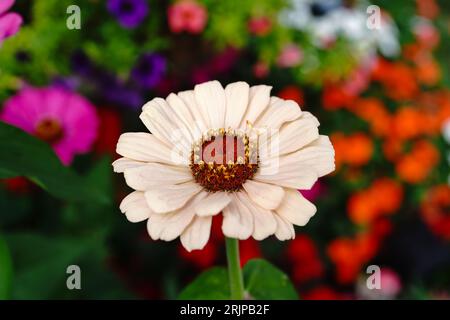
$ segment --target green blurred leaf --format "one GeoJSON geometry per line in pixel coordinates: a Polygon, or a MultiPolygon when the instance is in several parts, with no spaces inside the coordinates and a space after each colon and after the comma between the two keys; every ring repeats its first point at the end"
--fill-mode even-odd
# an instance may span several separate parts
{"type": "Polygon", "coordinates": [[[100,232],[84,237],[52,237],[31,233],[19,233],[6,235],[5,239],[9,245],[15,268],[12,291],[12,299],[48,299],[81,298],[112,299],[133,297],[125,289],[113,272],[107,268],[106,260],[108,253],[105,244],[105,233],[100,232]],[[81,290],[69,290],[65,284],[69,275],[66,272],[69,265],[79,265],[81,272],[81,290]]]}
{"type": "Polygon", "coordinates": [[[294,287],[290,281],[287,275],[265,260],[259,259],[252,259],[244,267],[244,283],[245,289],[253,299],[284,300],[294,300],[298,299],[298,295],[294,287]]]}
{"type": "MultiPolygon", "coordinates": [[[[286,274],[285,274],[267,261],[260,259],[249,260],[243,270],[245,291],[254,299],[281,300],[294,300],[298,299],[298,294],[286,274]]],[[[192,299],[195,300],[207,300],[230,299],[227,269],[222,267],[215,267],[203,273],[198,277],[181,292],[179,299],[186,300],[192,299]]]]}
{"type": "Polygon", "coordinates": [[[204,272],[199,276],[181,292],[178,299],[185,300],[220,300],[229,299],[230,295],[229,291],[227,270],[222,267],[214,267],[204,272]]]}
{"type": "Polygon", "coordinates": [[[9,298],[11,290],[11,281],[13,270],[10,254],[7,245],[1,237],[0,239],[0,300],[3,300],[9,298]]]}
{"type": "Polygon", "coordinates": [[[96,203],[109,203],[109,198],[104,189],[95,187],[91,181],[81,177],[69,168],[64,166],[57,157],[49,145],[45,143],[17,128],[0,121],[0,172],[3,177],[24,176],[33,181],[54,196],[63,199],[81,201],[88,201],[96,203]]]}

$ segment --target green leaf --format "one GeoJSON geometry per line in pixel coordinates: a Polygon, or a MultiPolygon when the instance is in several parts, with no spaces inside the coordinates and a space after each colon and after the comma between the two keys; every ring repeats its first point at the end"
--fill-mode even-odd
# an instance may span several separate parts
{"type": "Polygon", "coordinates": [[[0,238],[0,300],[3,300],[9,298],[11,290],[11,280],[13,271],[11,257],[8,248],[6,244],[2,238],[0,238]]]}
{"type": "MultiPolygon", "coordinates": [[[[255,299],[270,300],[294,300],[298,299],[298,295],[287,275],[265,260],[259,259],[252,259],[243,268],[244,284],[245,290],[250,297],[255,299]]],[[[222,267],[215,267],[203,273],[184,289],[179,296],[179,299],[186,300],[208,300],[229,299],[230,295],[227,269],[222,267]]]]}
{"type": "Polygon", "coordinates": [[[84,201],[88,201],[96,203],[109,203],[109,198],[103,189],[95,187],[92,182],[78,175],[69,168],[62,164],[48,144],[26,133],[20,129],[9,125],[0,121],[0,176],[4,177],[23,176],[27,177],[54,196],[65,200],[84,201]]]}
{"type": "Polygon", "coordinates": [[[9,245],[15,268],[12,290],[12,299],[63,299],[67,298],[86,299],[121,299],[133,297],[127,291],[116,275],[107,267],[106,260],[108,253],[105,243],[105,235],[102,231],[85,237],[51,237],[33,233],[17,233],[5,235],[5,239],[9,245]],[[81,272],[81,290],[69,290],[65,284],[69,276],[66,272],[69,265],[79,265],[81,272]]]}
{"type": "Polygon", "coordinates": [[[214,267],[204,272],[199,276],[181,292],[178,299],[185,300],[222,300],[229,299],[230,295],[229,291],[228,278],[227,270],[222,267],[214,267]]]}
{"type": "Polygon", "coordinates": [[[252,298],[256,299],[279,300],[294,300],[298,299],[298,295],[294,287],[290,281],[287,275],[265,260],[259,259],[252,259],[244,267],[243,274],[244,272],[244,282],[245,290],[249,293],[252,298]]]}

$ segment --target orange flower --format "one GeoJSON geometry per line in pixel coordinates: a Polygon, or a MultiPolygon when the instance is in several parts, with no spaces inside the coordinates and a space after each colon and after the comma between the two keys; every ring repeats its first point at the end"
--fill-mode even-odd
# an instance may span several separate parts
{"type": "Polygon", "coordinates": [[[348,164],[357,166],[364,165],[368,163],[372,157],[373,151],[373,142],[368,136],[363,133],[356,133],[349,136],[347,140],[345,159],[348,164]]]}
{"type": "Polygon", "coordinates": [[[419,81],[423,84],[430,86],[435,85],[441,78],[441,72],[440,67],[434,59],[430,58],[424,58],[426,59],[421,59],[417,61],[416,66],[416,75],[419,81]]]}
{"type": "Polygon", "coordinates": [[[382,83],[387,96],[395,100],[399,100],[400,101],[413,99],[419,89],[415,77],[413,70],[407,65],[403,63],[392,63],[380,58],[375,65],[372,75],[373,79],[382,83]]]}
{"type": "Polygon", "coordinates": [[[397,182],[389,178],[384,177],[378,179],[374,181],[371,187],[372,192],[372,196],[377,204],[378,209],[381,213],[386,214],[390,214],[394,213],[399,209],[403,199],[403,189],[401,185],[397,182]]]}
{"type": "Polygon", "coordinates": [[[450,240],[450,188],[448,185],[438,185],[429,190],[422,202],[421,209],[421,215],[425,222],[435,234],[447,240],[450,240]]]}
{"type": "Polygon", "coordinates": [[[392,66],[386,79],[385,78],[384,87],[386,92],[388,96],[395,100],[403,101],[404,100],[409,100],[413,99],[415,95],[418,91],[418,86],[416,81],[415,76],[411,68],[403,64],[397,63],[392,66]]]}
{"type": "Polygon", "coordinates": [[[385,177],[374,180],[372,185],[368,188],[352,195],[347,204],[347,208],[350,219],[357,224],[367,224],[371,223],[377,219],[382,215],[391,214],[397,211],[399,208],[403,199],[403,190],[400,184],[393,180],[385,177]]]}
{"type": "Polygon", "coordinates": [[[390,127],[391,121],[390,115],[383,103],[379,99],[375,98],[359,98],[353,102],[349,109],[362,119],[369,123],[371,127],[372,132],[377,136],[381,137],[387,135],[391,129],[390,127]]]}
{"type": "Polygon", "coordinates": [[[439,152],[434,145],[427,141],[423,140],[415,143],[410,153],[405,155],[397,162],[396,169],[397,174],[405,181],[409,183],[416,184],[422,182],[428,177],[432,170],[439,160],[439,152]]]}
{"type": "Polygon", "coordinates": [[[279,97],[286,100],[292,100],[296,102],[301,106],[305,105],[304,104],[304,96],[303,92],[296,86],[294,85],[291,85],[284,87],[278,94],[279,97]]]}
{"type": "Polygon", "coordinates": [[[424,117],[424,129],[427,134],[432,135],[436,135],[440,134],[443,124],[446,120],[450,118],[450,91],[438,91],[436,92],[425,92],[420,95],[418,103],[419,103],[420,109],[424,117]]]}
{"type": "Polygon", "coordinates": [[[377,216],[378,212],[377,208],[377,204],[374,202],[375,198],[371,196],[370,191],[361,191],[351,195],[347,203],[347,210],[349,217],[351,221],[357,224],[366,224],[374,220],[377,216]]]}
{"type": "Polygon", "coordinates": [[[371,139],[364,133],[359,132],[346,136],[340,133],[336,133],[331,136],[331,140],[333,144],[335,151],[335,158],[336,168],[343,164],[348,164],[352,166],[360,166],[364,165],[368,163],[372,157],[373,151],[373,143],[371,139]]]}
{"type": "Polygon", "coordinates": [[[401,139],[409,139],[414,138],[420,135],[423,131],[423,116],[418,110],[412,107],[406,106],[399,109],[393,117],[393,134],[397,137],[401,139]]]}

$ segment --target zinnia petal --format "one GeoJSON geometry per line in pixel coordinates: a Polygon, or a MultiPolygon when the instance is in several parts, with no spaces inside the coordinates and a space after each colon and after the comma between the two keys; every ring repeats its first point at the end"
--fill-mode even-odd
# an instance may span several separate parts
{"type": "Polygon", "coordinates": [[[246,127],[247,121],[253,124],[261,113],[268,107],[270,99],[270,93],[272,86],[260,85],[250,87],[249,96],[249,104],[245,114],[244,115],[241,122],[240,127],[246,127]]]}
{"type": "Polygon", "coordinates": [[[147,200],[148,205],[154,212],[159,213],[164,213],[173,211],[179,209],[185,205],[191,198],[202,190],[201,186],[194,182],[187,182],[182,184],[174,185],[167,185],[154,188],[145,192],[145,196],[147,200]]]}
{"type": "Polygon", "coordinates": [[[196,216],[191,223],[184,231],[181,235],[180,238],[182,244],[187,251],[198,250],[203,249],[203,248],[209,240],[212,221],[212,216],[202,217],[196,216]]]}
{"type": "Polygon", "coordinates": [[[276,213],[291,223],[300,226],[306,225],[309,220],[316,212],[316,207],[302,196],[299,191],[290,189],[285,191],[285,196],[279,208],[275,209],[276,213]]]}
{"type": "Polygon", "coordinates": [[[254,239],[258,240],[262,240],[275,233],[277,227],[277,223],[275,219],[272,211],[260,207],[251,201],[249,197],[244,193],[239,193],[235,194],[239,200],[237,203],[238,207],[241,209],[245,207],[250,211],[253,216],[253,230],[252,235],[254,239]]]}
{"type": "Polygon", "coordinates": [[[258,128],[262,128],[266,127],[272,130],[276,130],[280,128],[284,123],[292,121],[297,119],[301,116],[302,112],[300,108],[297,103],[291,100],[284,100],[277,97],[271,97],[269,105],[265,110],[258,118],[254,125],[254,126],[258,128]]]}
{"type": "Polygon", "coordinates": [[[221,212],[231,201],[231,197],[227,193],[223,192],[216,192],[214,193],[208,193],[206,197],[195,207],[196,214],[199,216],[212,216],[217,214],[221,212]]]}
{"type": "Polygon", "coordinates": [[[145,191],[160,186],[177,184],[194,180],[189,168],[173,166],[155,163],[148,163],[143,165],[125,169],[124,174],[127,185],[136,190],[145,191]]]}
{"type": "MultiPolygon", "coordinates": [[[[120,136],[116,149],[117,153],[125,157],[139,161],[150,162],[158,162],[168,164],[175,164],[179,165],[183,163],[179,157],[170,150],[170,148],[153,135],[148,133],[138,132],[134,133],[125,133],[120,136]]],[[[187,162],[184,158],[183,161],[187,162]]]]}
{"type": "Polygon", "coordinates": [[[226,111],[225,128],[238,128],[238,127],[247,108],[248,103],[249,99],[249,85],[244,82],[236,82],[230,84],[226,86],[225,90],[226,102],[226,111]]]}
{"type": "Polygon", "coordinates": [[[277,208],[282,200],[284,195],[284,191],[282,187],[252,180],[247,180],[243,185],[243,187],[248,194],[251,200],[263,208],[271,210],[277,208]]]}
{"type": "Polygon", "coordinates": [[[130,222],[140,222],[145,220],[149,218],[152,213],[151,209],[148,206],[143,192],[135,191],[125,197],[120,204],[120,208],[121,212],[125,214],[127,218],[130,222]]]}
{"type": "Polygon", "coordinates": [[[253,216],[249,209],[242,205],[235,195],[231,195],[232,200],[228,206],[224,208],[223,213],[223,217],[222,230],[225,236],[242,240],[249,238],[253,232],[253,216]]]}
{"type": "Polygon", "coordinates": [[[224,127],[225,121],[226,103],[225,92],[220,82],[216,81],[211,81],[196,85],[194,90],[195,96],[197,103],[204,113],[208,115],[209,124],[211,127],[216,129],[224,127]]]}

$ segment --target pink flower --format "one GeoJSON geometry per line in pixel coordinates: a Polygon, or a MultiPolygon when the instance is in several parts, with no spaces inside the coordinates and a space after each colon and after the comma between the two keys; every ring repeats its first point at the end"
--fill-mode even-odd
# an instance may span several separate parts
{"type": "Polygon", "coordinates": [[[264,36],[268,34],[271,30],[272,28],[272,24],[271,20],[267,17],[254,17],[249,20],[248,25],[248,30],[253,34],[259,36],[264,36]]]}
{"type": "Polygon", "coordinates": [[[169,26],[171,31],[177,33],[185,31],[195,34],[202,32],[206,24],[207,20],[207,12],[205,8],[193,0],[182,0],[170,6],[168,10],[168,14],[169,26]]]}
{"type": "Polygon", "coordinates": [[[39,88],[25,87],[17,94],[6,101],[0,115],[0,119],[5,122],[18,127],[50,144],[63,163],[66,165],[70,164],[74,155],[88,152],[96,139],[99,122],[95,108],[90,102],[75,93],[56,87],[39,88]]]}
{"type": "Polygon", "coordinates": [[[252,69],[253,73],[254,76],[259,79],[267,77],[269,73],[269,68],[268,64],[262,61],[260,61],[255,64],[254,64],[252,69]]]}
{"type": "Polygon", "coordinates": [[[301,63],[303,59],[303,53],[301,49],[296,45],[292,44],[288,44],[283,48],[277,59],[277,65],[280,67],[293,67],[301,63]]]}
{"type": "Polygon", "coordinates": [[[16,0],[0,0],[0,45],[2,42],[2,40],[12,36],[17,33],[23,20],[21,16],[16,13],[7,13],[6,11],[10,9],[16,0]]]}

